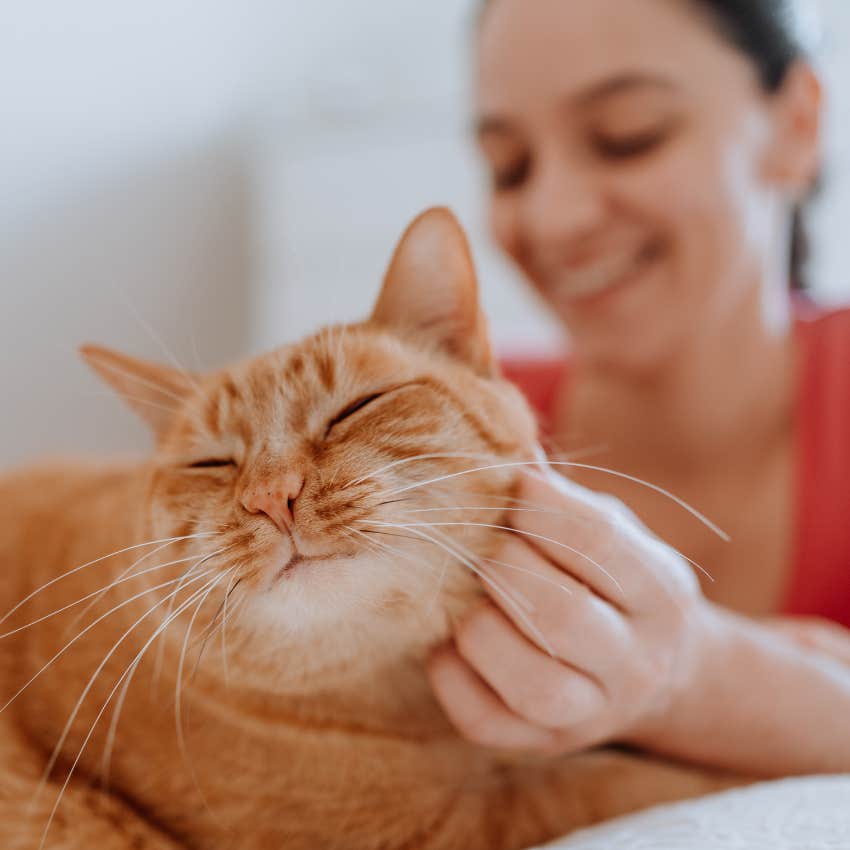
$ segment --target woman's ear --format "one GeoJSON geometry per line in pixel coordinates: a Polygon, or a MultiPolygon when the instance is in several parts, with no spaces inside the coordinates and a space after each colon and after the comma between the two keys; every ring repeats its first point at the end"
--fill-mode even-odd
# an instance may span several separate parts
{"type": "Polygon", "coordinates": [[[379,298],[372,315],[372,322],[422,340],[466,363],[482,375],[493,375],[495,368],[489,341],[487,324],[479,305],[477,280],[470,250],[464,231],[454,215],[446,208],[434,208],[426,211],[411,224],[401,238],[390,263],[379,298]]]}
{"type": "Polygon", "coordinates": [[[789,68],[780,89],[774,94],[772,107],[774,127],[774,140],[770,147],[766,162],[766,176],[774,182],[784,185],[799,199],[805,196],[815,183],[821,168],[822,160],[822,131],[824,100],[823,85],[815,69],[808,62],[798,61],[789,68]]]}
{"type": "Polygon", "coordinates": [[[79,351],[86,362],[153,430],[157,437],[162,436],[193,389],[193,382],[190,376],[176,369],[134,358],[101,346],[88,344],[81,347],[79,351]]]}

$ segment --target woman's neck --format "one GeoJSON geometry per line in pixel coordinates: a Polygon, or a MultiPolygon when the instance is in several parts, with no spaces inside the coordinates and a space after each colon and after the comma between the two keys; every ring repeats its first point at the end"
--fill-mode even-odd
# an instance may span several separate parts
{"type": "Polygon", "coordinates": [[[556,408],[556,431],[580,434],[593,445],[603,445],[607,459],[635,467],[662,466],[684,474],[704,468],[721,458],[728,463],[731,453],[739,462],[772,446],[772,438],[785,434],[791,421],[796,382],[796,351],[790,307],[768,310],[757,302],[745,309],[733,311],[721,322],[703,326],[703,333],[691,337],[652,372],[596,367],[577,358],[577,367],[556,408]]]}

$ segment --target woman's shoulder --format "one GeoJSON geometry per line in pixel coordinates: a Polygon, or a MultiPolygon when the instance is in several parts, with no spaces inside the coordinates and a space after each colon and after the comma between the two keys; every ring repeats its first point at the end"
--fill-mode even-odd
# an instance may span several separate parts
{"type": "Polygon", "coordinates": [[[850,428],[850,306],[827,309],[814,307],[797,316],[797,327],[803,343],[803,390],[801,400],[804,406],[814,406],[824,424],[832,422],[833,427],[850,428]]]}
{"type": "Polygon", "coordinates": [[[802,383],[800,397],[804,420],[809,420],[806,430],[811,438],[817,440],[821,453],[838,454],[850,463],[850,442],[845,438],[850,431],[850,306],[828,309],[812,307],[797,316],[797,327],[803,343],[802,383]]]}
{"type": "Polygon", "coordinates": [[[797,327],[803,343],[802,373],[798,401],[797,435],[798,445],[797,497],[798,515],[796,568],[788,599],[788,613],[824,616],[850,626],[850,524],[847,520],[847,482],[850,477],[850,360],[850,308],[825,309],[812,306],[797,315],[797,327]]]}
{"type": "Polygon", "coordinates": [[[557,391],[566,375],[568,368],[568,362],[564,356],[527,355],[523,356],[509,356],[500,360],[501,369],[504,377],[518,386],[538,415],[545,419],[550,415],[557,391]]]}
{"type": "MultiPolygon", "coordinates": [[[[803,303],[796,308],[797,327],[804,335],[809,347],[817,353],[830,358],[837,358],[842,353],[850,351],[850,305],[828,308],[810,303],[803,303]]],[[[843,360],[845,367],[850,370],[850,360],[843,360]]]]}

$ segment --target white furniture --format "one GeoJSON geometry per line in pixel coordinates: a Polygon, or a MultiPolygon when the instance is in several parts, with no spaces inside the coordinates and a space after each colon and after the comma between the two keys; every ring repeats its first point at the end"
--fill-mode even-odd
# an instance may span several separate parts
{"type": "Polygon", "coordinates": [[[850,850],[850,776],[802,778],[770,782],[706,797],[698,800],[660,807],[577,833],[567,839],[550,846],[549,850],[850,850]]]}

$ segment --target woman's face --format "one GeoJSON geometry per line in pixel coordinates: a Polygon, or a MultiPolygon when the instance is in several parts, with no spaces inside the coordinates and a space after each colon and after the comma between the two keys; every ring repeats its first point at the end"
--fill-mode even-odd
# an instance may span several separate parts
{"type": "Polygon", "coordinates": [[[765,94],[751,60],[723,40],[695,7],[680,0],[491,0],[479,36],[477,106],[478,138],[492,175],[491,224],[497,240],[569,328],[578,355],[595,362],[649,365],[675,352],[686,339],[698,336],[701,328],[759,304],[764,278],[772,276],[777,290],[785,285],[788,209],[794,194],[802,191],[802,176],[791,174],[781,129],[788,123],[779,96],[765,94]]]}

